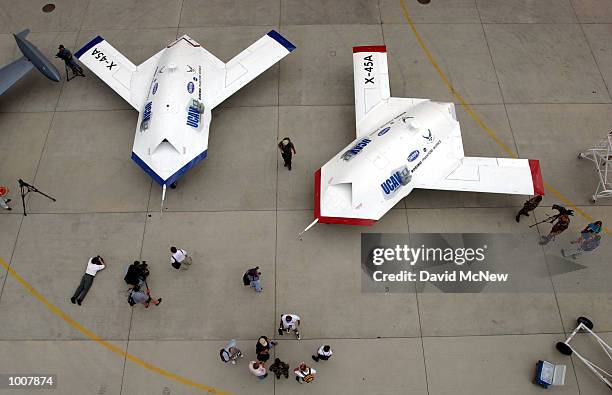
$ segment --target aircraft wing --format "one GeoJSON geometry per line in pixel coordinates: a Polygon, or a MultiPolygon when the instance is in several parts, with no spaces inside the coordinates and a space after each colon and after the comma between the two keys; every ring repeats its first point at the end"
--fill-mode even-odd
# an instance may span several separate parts
{"type": "Polygon", "coordinates": [[[359,46],[353,48],[354,83],[355,87],[355,108],[357,129],[358,133],[357,137],[362,137],[358,134],[361,129],[359,126],[360,122],[381,102],[386,101],[390,98],[390,92],[387,61],[386,46],[359,46]]]}
{"type": "Polygon", "coordinates": [[[279,61],[295,49],[294,45],[274,30],[272,30],[225,64],[224,74],[221,78],[225,80],[222,85],[218,88],[216,92],[208,92],[213,95],[208,103],[211,109],[215,107],[241,88],[279,61]]]}
{"type": "Polygon", "coordinates": [[[543,181],[538,161],[525,159],[492,158],[474,157],[463,157],[449,175],[429,186],[418,185],[421,188],[443,190],[465,191],[532,195],[544,195],[543,181]]]}
{"type": "Polygon", "coordinates": [[[28,72],[33,68],[32,63],[24,57],[18,59],[0,69],[0,94],[4,93],[8,89],[24,76],[28,72]]]}
{"type": "Polygon", "coordinates": [[[141,111],[144,99],[147,95],[150,82],[157,66],[157,61],[163,51],[159,52],[138,66],[134,64],[105,40],[101,36],[97,36],[75,53],[75,56],[109,86],[138,111],[141,111]]]}

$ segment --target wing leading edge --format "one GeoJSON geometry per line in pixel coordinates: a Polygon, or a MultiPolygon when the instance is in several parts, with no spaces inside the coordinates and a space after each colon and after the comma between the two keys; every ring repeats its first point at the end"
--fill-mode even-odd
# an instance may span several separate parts
{"type": "Polygon", "coordinates": [[[161,56],[162,50],[137,67],[128,59],[105,40],[101,36],[97,36],[77,51],[74,55],[101,79],[138,111],[142,110],[143,101],[147,94],[150,82],[157,64],[157,59],[161,56]]]}

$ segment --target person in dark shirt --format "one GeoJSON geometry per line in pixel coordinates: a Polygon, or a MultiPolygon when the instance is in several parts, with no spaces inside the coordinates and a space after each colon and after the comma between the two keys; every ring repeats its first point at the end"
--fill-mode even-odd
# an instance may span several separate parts
{"type": "Polygon", "coordinates": [[[261,281],[260,279],[261,273],[259,270],[259,266],[249,269],[243,276],[243,282],[245,286],[249,286],[255,289],[256,292],[262,292],[263,288],[261,286],[261,281]]]}
{"type": "Polygon", "coordinates": [[[265,336],[261,336],[256,344],[256,350],[257,360],[262,363],[266,363],[270,357],[270,350],[278,343],[271,340],[265,336]]]}
{"type": "Polygon", "coordinates": [[[65,62],[66,66],[70,68],[74,75],[79,75],[85,77],[82,69],[76,62],[71,52],[62,45],[59,45],[58,50],[59,50],[55,57],[62,59],[65,62]]]}
{"type": "Polygon", "coordinates": [[[541,245],[545,245],[551,241],[555,239],[556,236],[560,234],[564,231],[569,228],[570,220],[569,215],[565,213],[562,213],[556,216],[551,230],[548,235],[542,237],[539,243],[541,245]]]}
{"type": "Polygon", "coordinates": [[[274,373],[277,379],[278,379],[282,378],[280,377],[284,375],[287,380],[289,376],[289,365],[278,358],[275,358],[275,359],[274,363],[270,366],[269,370],[274,373]]]}
{"type": "Polygon", "coordinates": [[[542,200],[542,195],[538,195],[531,198],[525,202],[523,208],[517,213],[516,218],[516,222],[519,222],[522,215],[529,216],[529,212],[534,210],[534,209],[538,207],[538,206],[542,200]]]}
{"type": "Polygon", "coordinates": [[[278,147],[281,152],[281,155],[284,161],[284,167],[287,167],[289,171],[291,170],[292,160],[292,156],[296,154],[295,148],[289,137],[285,137],[278,143],[278,147]]]}
{"type": "Polygon", "coordinates": [[[124,277],[124,281],[129,285],[143,287],[149,274],[149,270],[146,261],[134,261],[133,264],[129,265],[127,269],[126,273],[124,277]]]}

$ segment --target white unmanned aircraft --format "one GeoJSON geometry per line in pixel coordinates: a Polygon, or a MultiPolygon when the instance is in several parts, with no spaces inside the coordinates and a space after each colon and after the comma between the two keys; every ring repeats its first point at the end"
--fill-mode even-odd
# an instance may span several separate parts
{"type": "Polygon", "coordinates": [[[453,103],[434,102],[427,99],[401,98],[390,98],[386,46],[364,46],[353,48],[356,119],[357,138],[315,173],[314,198],[314,220],[304,232],[317,223],[364,225],[372,225],[415,188],[445,190],[534,195],[544,195],[543,183],[538,160],[473,157],[465,157],[460,128],[453,103]]]}
{"type": "Polygon", "coordinates": [[[175,186],[177,181],[185,172],[207,156],[208,140],[212,109],[295,49],[294,45],[273,29],[227,63],[221,61],[185,34],[137,67],[99,35],[75,53],[76,57],[136,109],[140,113],[133,146],[132,159],[154,180],[162,186],[162,207],[167,185],[175,186]]]}

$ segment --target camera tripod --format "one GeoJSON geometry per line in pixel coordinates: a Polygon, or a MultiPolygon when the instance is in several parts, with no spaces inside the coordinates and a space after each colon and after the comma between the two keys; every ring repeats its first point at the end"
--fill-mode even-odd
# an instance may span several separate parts
{"type": "Polygon", "coordinates": [[[81,67],[77,65],[75,69],[69,68],[69,66],[65,64],[66,78],[67,82],[79,76],[84,77],[83,71],[81,67]],[[69,70],[73,72],[72,76],[70,76],[69,70]]]}
{"type": "Polygon", "coordinates": [[[28,193],[33,192],[38,193],[54,202],[56,201],[56,199],[42,192],[32,185],[25,182],[21,179],[17,180],[19,182],[21,197],[23,208],[23,215],[27,217],[25,202],[25,198],[28,193]]]}
{"type": "Polygon", "coordinates": [[[558,214],[552,215],[544,219],[529,226],[529,228],[536,226],[540,224],[548,222],[548,223],[552,223],[563,214],[560,213],[558,214]]]}

